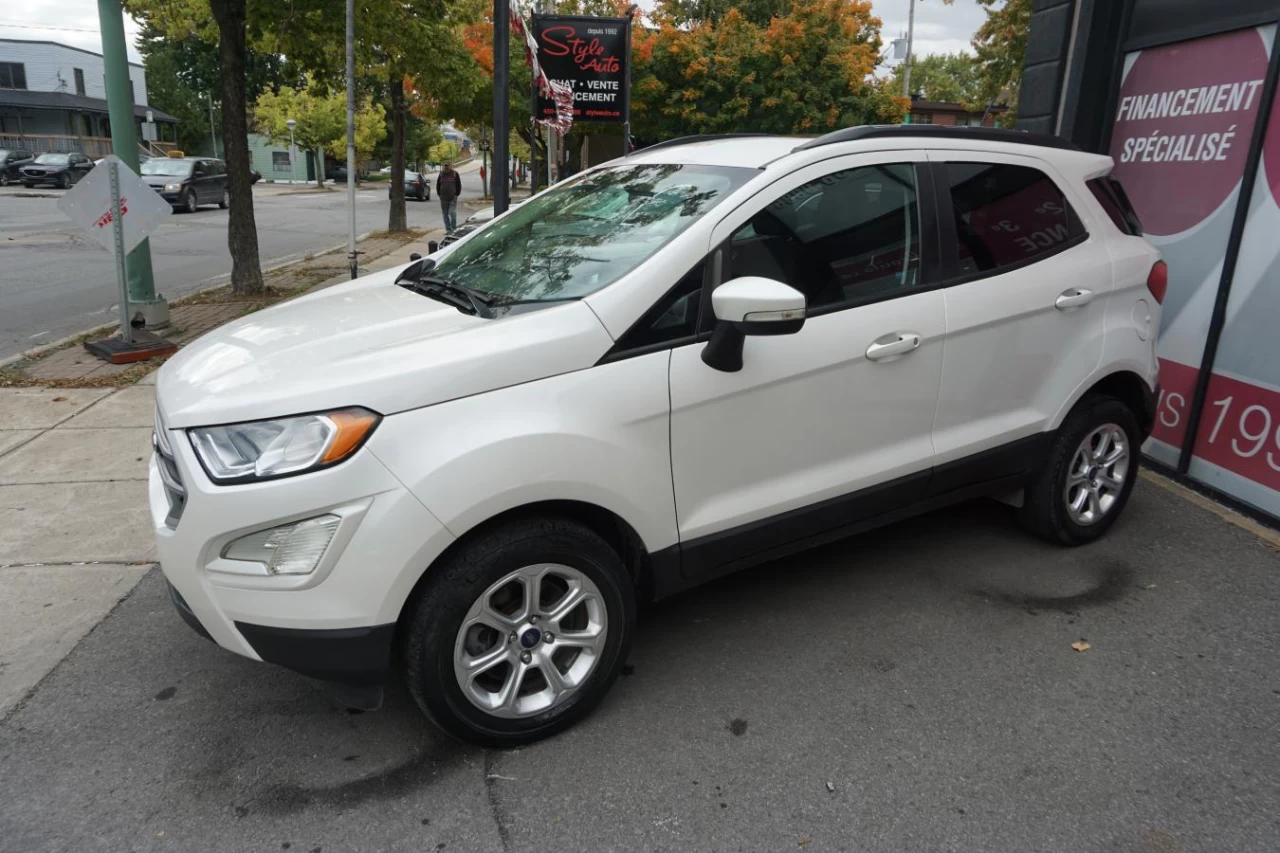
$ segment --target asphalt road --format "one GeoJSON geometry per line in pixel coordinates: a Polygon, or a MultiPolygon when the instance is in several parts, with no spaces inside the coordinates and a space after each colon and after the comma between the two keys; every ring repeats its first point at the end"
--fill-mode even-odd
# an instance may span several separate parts
{"type": "MultiPolygon", "coordinates": [[[[27,190],[14,186],[0,189],[0,359],[118,318],[118,293],[112,257],[66,218],[56,206],[61,190],[39,189],[53,198],[21,197],[27,190]]],[[[346,193],[342,191],[286,194],[271,185],[257,184],[254,203],[262,264],[271,265],[345,244],[347,237],[346,193]]],[[[231,260],[226,237],[227,212],[208,205],[194,214],[174,214],[152,235],[151,244],[157,290],[171,300],[216,282],[230,273],[231,260]]],[[[384,183],[357,193],[357,233],[386,229],[389,203],[384,183]]],[[[409,225],[414,228],[437,228],[443,223],[435,195],[430,203],[407,202],[409,225]]],[[[480,197],[479,173],[464,174],[464,200],[480,197]]]]}
{"type": "Polygon", "coordinates": [[[46,851],[478,851],[1012,851],[1176,853],[1280,850],[1280,619],[1280,555],[1268,544],[1156,485],[1141,482],[1126,516],[1100,544],[1068,551],[1030,540],[1012,524],[1007,508],[983,501],[930,515],[731,577],[655,606],[643,621],[627,672],[595,715],[560,738],[515,751],[486,751],[444,740],[423,722],[402,689],[393,689],[381,712],[349,714],[313,682],[224,652],[193,634],[172,611],[155,571],[0,726],[0,851],[46,851]],[[1070,644],[1084,638],[1093,648],[1077,653],[1070,644]]]}

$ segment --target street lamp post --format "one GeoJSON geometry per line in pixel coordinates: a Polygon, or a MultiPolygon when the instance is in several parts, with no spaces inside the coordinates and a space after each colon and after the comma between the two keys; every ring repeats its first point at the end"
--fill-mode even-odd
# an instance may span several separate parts
{"type": "Polygon", "coordinates": [[[294,137],[294,130],[296,126],[296,121],[291,118],[285,121],[290,133],[290,153],[291,175],[291,184],[296,183],[296,149],[294,137]]]}
{"type": "Polygon", "coordinates": [[[211,139],[213,150],[213,156],[216,160],[218,156],[217,142],[214,119],[214,110],[212,98],[212,91],[208,93],[211,139]]]}

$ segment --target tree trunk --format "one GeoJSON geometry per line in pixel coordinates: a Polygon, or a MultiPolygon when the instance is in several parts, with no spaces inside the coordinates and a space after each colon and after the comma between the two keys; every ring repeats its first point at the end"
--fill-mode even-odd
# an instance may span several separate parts
{"type": "Polygon", "coordinates": [[[222,100],[222,128],[230,207],[228,218],[228,244],[232,260],[231,285],[234,294],[257,294],[263,291],[264,285],[260,264],[251,184],[245,83],[246,73],[246,0],[210,0],[211,11],[219,29],[220,76],[222,100]]]}
{"type": "Polygon", "coordinates": [[[405,167],[406,104],[403,85],[403,76],[392,71],[390,82],[390,99],[392,118],[392,133],[390,191],[390,209],[388,225],[388,232],[402,232],[407,230],[404,175],[405,167]]]}
{"type": "Polygon", "coordinates": [[[318,188],[323,188],[325,179],[325,155],[323,147],[318,146],[314,151],[314,159],[316,166],[316,184],[318,188]]]}

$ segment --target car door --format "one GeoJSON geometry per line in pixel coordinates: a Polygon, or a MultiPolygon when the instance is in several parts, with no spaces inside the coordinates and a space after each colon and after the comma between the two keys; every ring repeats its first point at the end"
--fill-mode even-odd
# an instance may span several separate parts
{"type": "Polygon", "coordinates": [[[928,168],[923,154],[899,151],[890,154],[845,156],[807,167],[776,183],[724,218],[713,234],[713,284],[749,274],[778,279],[805,293],[807,318],[798,334],[746,338],[740,372],[720,372],[701,362],[702,344],[673,349],[670,369],[672,470],[685,573],[690,579],[724,571],[758,558],[769,548],[815,538],[914,501],[924,494],[933,457],[931,436],[941,364],[944,327],[942,293],[932,288],[938,277],[934,213],[928,168]]]}
{"type": "Polygon", "coordinates": [[[209,161],[199,160],[194,163],[192,171],[191,185],[195,192],[198,204],[204,204],[213,201],[210,197],[210,184],[211,178],[209,161]]]}
{"type": "Polygon", "coordinates": [[[935,184],[938,188],[943,259],[949,281],[943,290],[947,323],[942,376],[934,435],[939,464],[962,466],[980,452],[986,460],[968,468],[968,479],[997,479],[1026,466],[1058,411],[1091,376],[1102,358],[1105,302],[1112,285],[1108,253],[1097,250],[1076,210],[1084,208],[1062,189],[1068,185],[1049,164],[1036,158],[965,152],[932,152],[935,184]]]}

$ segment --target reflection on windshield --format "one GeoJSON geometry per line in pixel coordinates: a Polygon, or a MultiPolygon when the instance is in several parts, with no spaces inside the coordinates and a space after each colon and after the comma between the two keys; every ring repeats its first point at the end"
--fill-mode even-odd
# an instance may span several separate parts
{"type": "Polygon", "coordinates": [[[54,165],[65,165],[69,163],[69,154],[45,153],[38,156],[35,161],[36,163],[54,165]]]}
{"type": "Polygon", "coordinates": [[[140,175],[171,176],[185,176],[190,172],[193,162],[184,160],[152,158],[140,164],[140,175]]]}
{"type": "Polygon", "coordinates": [[[620,166],[589,173],[576,181],[532,198],[448,254],[429,273],[496,297],[496,301],[542,301],[578,298],[599,290],[632,270],[758,172],[751,169],[693,165],[664,164],[620,166]]]}

